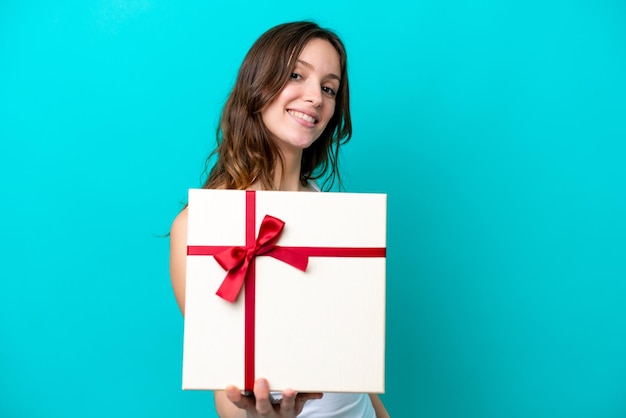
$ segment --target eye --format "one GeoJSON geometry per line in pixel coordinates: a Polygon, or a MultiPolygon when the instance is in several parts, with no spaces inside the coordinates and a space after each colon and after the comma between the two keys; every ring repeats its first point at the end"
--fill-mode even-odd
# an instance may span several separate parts
{"type": "Polygon", "coordinates": [[[336,92],[333,88],[326,86],[322,86],[322,91],[323,91],[331,96],[336,96],[336,92]]]}
{"type": "Polygon", "coordinates": [[[290,78],[294,80],[298,80],[302,79],[302,76],[300,74],[296,73],[291,73],[290,78]]]}

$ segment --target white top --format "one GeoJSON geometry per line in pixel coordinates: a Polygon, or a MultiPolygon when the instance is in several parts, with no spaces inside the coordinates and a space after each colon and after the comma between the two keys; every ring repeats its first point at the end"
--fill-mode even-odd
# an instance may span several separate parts
{"type": "Polygon", "coordinates": [[[319,192],[321,192],[321,190],[319,186],[316,181],[312,180],[308,180],[308,184],[316,191],[319,192]]]}
{"type": "Polygon", "coordinates": [[[323,398],[318,400],[311,400],[306,403],[301,414],[297,417],[303,418],[376,418],[375,413],[369,395],[365,394],[343,393],[324,393],[323,398]]]}

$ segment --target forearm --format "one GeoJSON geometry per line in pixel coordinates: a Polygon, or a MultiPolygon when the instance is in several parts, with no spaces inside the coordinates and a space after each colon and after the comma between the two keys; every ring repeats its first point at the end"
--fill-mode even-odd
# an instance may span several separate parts
{"type": "Polygon", "coordinates": [[[377,418],[390,418],[390,417],[385,407],[380,398],[377,394],[369,394],[370,398],[375,411],[376,415],[377,418]]]}

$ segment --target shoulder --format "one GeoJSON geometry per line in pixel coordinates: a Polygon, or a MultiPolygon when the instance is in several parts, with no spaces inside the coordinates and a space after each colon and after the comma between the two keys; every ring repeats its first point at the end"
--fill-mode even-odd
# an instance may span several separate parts
{"type": "Polygon", "coordinates": [[[188,215],[188,209],[186,206],[175,218],[172,224],[170,231],[170,235],[179,235],[183,232],[186,236],[187,229],[188,215]]]}

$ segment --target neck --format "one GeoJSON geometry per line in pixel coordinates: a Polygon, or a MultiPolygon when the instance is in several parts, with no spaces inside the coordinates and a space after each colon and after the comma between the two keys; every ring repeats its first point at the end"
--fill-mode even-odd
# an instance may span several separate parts
{"type": "Polygon", "coordinates": [[[287,191],[299,191],[304,189],[300,182],[301,163],[302,151],[298,150],[300,152],[290,153],[283,153],[283,166],[279,165],[276,167],[274,180],[274,184],[278,186],[276,190],[287,191]]]}

